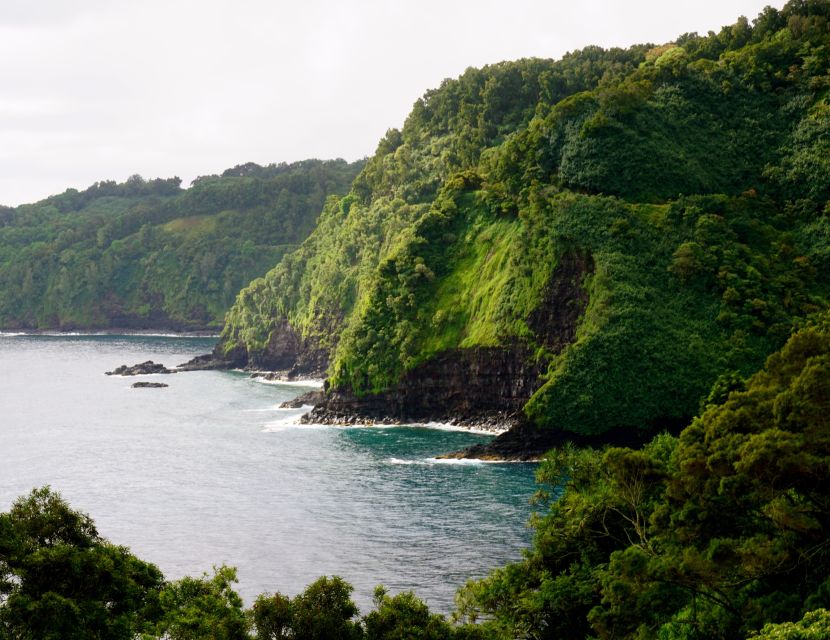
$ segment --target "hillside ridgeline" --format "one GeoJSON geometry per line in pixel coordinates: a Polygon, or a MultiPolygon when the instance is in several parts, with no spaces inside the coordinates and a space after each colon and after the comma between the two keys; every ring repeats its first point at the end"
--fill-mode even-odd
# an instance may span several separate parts
{"type": "Polygon", "coordinates": [[[830,126],[827,3],[792,2],[780,11],[768,7],[752,24],[744,19],[709,36],[686,34],[670,45],[607,50],[587,48],[555,61],[531,59],[472,69],[418,99],[402,130],[390,129],[344,199],[328,201],[317,227],[301,247],[241,292],[229,315],[216,354],[241,365],[329,376],[327,400],[309,419],[468,419],[479,413],[515,414],[528,425],[588,437],[680,427],[693,415],[715,382],[750,374],[788,337],[794,319],[825,309],[830,281],[830,126]]]}
{"type": "Polygon", "coordinates": [[[345,193],[363,163],[312,160],[264,167],[251,163],[229,169],[220,176],[202,176],[184,191],[178,178],[149,180],[134,176],[124,183],[100,182],[83,191],[70,190],[37,203],[14,208],[0,207],[0,328],[30,330],[115,329],[217,330],[241,287],[265,272],[309,235],[328,195],[345,193]]]}

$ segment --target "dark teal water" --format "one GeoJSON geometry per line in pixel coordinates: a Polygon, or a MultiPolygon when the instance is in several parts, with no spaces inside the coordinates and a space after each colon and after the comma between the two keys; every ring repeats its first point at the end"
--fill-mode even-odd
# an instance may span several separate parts
{"type": "Polygon", "coordinates": [[[533,464],[438,463],[433,456],[483,440],[486,436],[420,427],[346,428],[296,425],[297,412],[277,409],[279,404],[305,390],[301,387],[265,384],[236,372],[198,372],[136,378],[106,377],[103,371],[149,359],[172,366],[211,349],[211,339],[122,336],[0,336],[0,510],[6,511],[16,497],[46,483],[58,490],[76,508],[91,514],[104,536],[159,566],[169,578],[200,574],[223,562],[238,567],[240,592],[248,603],[261,591],[279,591],[292,596],[320,575],[339,574],[355,586],[355,597],[362,610],[368,610],[373,587],[381,582],[394,591],[412,589],[437,610],[450,611],[456,587],[518,556],[531,537],[525,525],[531,510],[528,501],[534,491],[533,464]],[[171,385],[164,389],[131,389],[130,384],[138,379],[163,381],[171,385]]]}

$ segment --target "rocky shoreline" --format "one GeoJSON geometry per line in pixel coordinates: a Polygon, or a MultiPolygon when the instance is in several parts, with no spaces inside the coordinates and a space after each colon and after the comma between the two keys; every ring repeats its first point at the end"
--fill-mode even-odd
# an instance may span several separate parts
{"type": "Polygon", "coordinates": [[[448,415],[438,414],[417,419],[409,419],[387,415],[370,415],[344,412],[328,408],[326,404],[315,404],[314,400],[326,399],[321,391],[306,393],[294,400],[282,404],[283,408],[298,408],[307,404],[315,407],[299,419],[302,424],[351,425],[357,424],[370,426],[377,425],[437,424],[499,435],[506,432],[518,423],[518,416],[504,412],[498,412],[489,414],[467,415],[448,415]]]}
{"type": "MultiPolygon", "coordinates": [[[[560,433],[537,429],[524,420],[521,407],[538,384],[539,371],[530,364],[522,348],[506,349],[498,348],[451,352],[406,377],[397,388],[386,393],[359,397],[341,390],[333,391],[325,387],[304,392],[281,404],[282,408],[314,407],[300,418],[302,424],[373,425],[438,424],[492,434],[494,440],[437,456],[444,459],[465,458],[498,461],[537,461],[547,450],[575,439],[560,433]]],[[[123,376],[176,373],[188,371],[244,369],[253,376],[272,381],[296,382],[304,379],[295,370],[263,371],[246,366],[234,359],[218,359],[215,352],[196,357],[171,369],[151,361],[130,366],[123,365],[106,374],[123,376]]],[[[156,386],[162,383],[135,384],[142,387],[156,386]]]]}
{"type": "Polygon", "coordinates": [[[315,407],[325,401],[325,392],[321,389],[316,389],[299,395],[291,400],[286,401],[281,404],[279,408],[290,409],[298,409],[307,406],[315,407]]]}

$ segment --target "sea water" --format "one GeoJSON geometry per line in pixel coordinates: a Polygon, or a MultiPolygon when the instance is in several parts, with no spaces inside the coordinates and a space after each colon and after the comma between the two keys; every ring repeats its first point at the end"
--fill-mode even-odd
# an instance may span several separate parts
{"type": "Polygon", "coordinates": [[[438,460],[435,456],[486,440],[486,435],[422,426],[344,428],[298,424],[299,410],[280,409],[278,405],[306,390],[302,385],[264,384],[241,372],[208,371],[134,377],[105,376],[104,371],[152,359],[171,367],[212,349],[213,340],[204,338],[87,335],[37,336],[0,334],[0,512],[33,488],[49,484],[75,508],[92,516],[102,536],[159,566],[169,579],[211,571],[213,565],[228,564],[238,568],[238,590],[249,605],[258,593],[279,591],[293,596],[320,575],[339,575],[355,586],[354,596],[363,613],[369,609],[374,585],[383,584],[393,592],[412,590],[438,611],[451,611],[455,590],[467,580],[518,558],[532,536],[526,525],[534,492],[533,465],[438,460]],[[139,380],[168,383],[168,388],[133,389],[130,384],[139,380]]]}

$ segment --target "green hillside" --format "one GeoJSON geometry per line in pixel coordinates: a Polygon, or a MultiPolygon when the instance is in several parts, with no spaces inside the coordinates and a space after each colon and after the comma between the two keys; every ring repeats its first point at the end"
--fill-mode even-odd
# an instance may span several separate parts
{"type": "MultiPolygon", "coordinates": [[[[269,272],[242,291],[228,316],[219,352],[254,366],[328,371],[331,402],[353,407],[384,405],[429,378],[443,385],[439,363],[461,362],[447,378],[475,381],[490,360],[522,359],[501,372],[542,370],[542,376],[526,381],[536,392],[520,401],[532,423],[581,434],[682,425],[694,414],[716,380],[748,375],[788,338],[794,319],[826,309],[830,283],[830,139],[828,2],[791,2],[705,36],[685,34],[669,45],[608,50],[590,47],[555,61],[531,59],[472,69],[418,99],[402,130],[390,129],[344,199],[329,201],[312,235],[269,272]]],[[[428,405],[436,397],[417,393],[406,398],[428,405]]]]}
{"type": "Polygon", "coordinates": [[[71,190],[37,203],[13,208],[0,207],[0,328],[71,329],[129,328],[191,329],[218,328],[241,286],[265,272],[309,235],[328,195],[345,193],[363,163],[310,160],[301,162],[261,167],[252,163],[228,169],[220,176],[200,176],[188,190],[181,189],[179,178],[147,181],[136,175],[123,184],[100,182],[83,191],[71,190]]]}
{"type": "Polygon", "coordinates": [[[830,463],[830,334],[827,315],[792,335],[783,348],[769,357],[763,369],[727,396],[716,399],[676,438],[663,433],[638,450],[607,446],[602,450],[568,447],[549,453],[536,475],[544,485],[540,501],[546,508],[533,522],[536,532],[533,545],[522,561],[501,568],[482,581],[469,581],[456,600],[461,618],[479,621],[485,638],[574,638],[695,640],[701,638],[724,640],[762,637],[797,640],[830,638],[830,597],[827,495],[830,463]]]}

